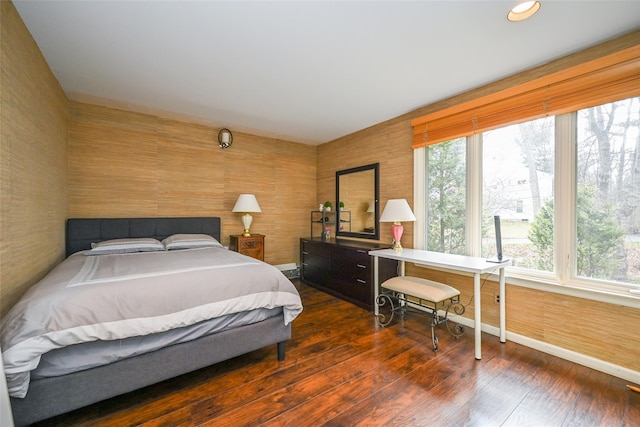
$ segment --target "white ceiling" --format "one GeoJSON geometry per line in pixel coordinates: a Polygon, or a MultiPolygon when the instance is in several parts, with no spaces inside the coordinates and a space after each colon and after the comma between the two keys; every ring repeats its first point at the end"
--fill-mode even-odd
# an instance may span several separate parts
{"type": "Polygon", "coordinates": [[[310,144],[323,143],[403,114],[433,102],[479,86],[626,33],[640,27],[640,1],[578,1],[542,0],[541,10],[527,22],[511,23],[506,20],[507,12],[517,1],[106,1],[13,0],[16,7],[67,95],[73,99],[182,119],[243,132],[310,144]]]}

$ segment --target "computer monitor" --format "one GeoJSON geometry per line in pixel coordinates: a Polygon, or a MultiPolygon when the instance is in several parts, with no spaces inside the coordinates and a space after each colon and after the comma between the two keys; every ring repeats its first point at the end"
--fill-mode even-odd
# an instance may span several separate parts
{"type": "Polygon", "coordinates": [[[500,219],[500,215],[495,215],[494,218],[495,235],[496,241],[496,257],[487,259],[488,262],[502,263],[510,260],[503,257],[502,248],[501,230],[500,219]]]}

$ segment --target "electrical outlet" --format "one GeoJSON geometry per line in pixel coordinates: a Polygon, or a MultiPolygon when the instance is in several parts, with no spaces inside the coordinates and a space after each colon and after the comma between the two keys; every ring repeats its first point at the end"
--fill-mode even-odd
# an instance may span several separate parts
{"type": "Polygon", "coordinates": [[[500,302],[500,295],[498,294],[494,294],[494,298],[495,304],[499,304],[500,302]]]}

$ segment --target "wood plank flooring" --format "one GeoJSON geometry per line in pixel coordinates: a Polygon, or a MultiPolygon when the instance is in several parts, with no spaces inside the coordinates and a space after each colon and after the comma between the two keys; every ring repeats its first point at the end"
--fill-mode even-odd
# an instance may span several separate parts
{"type": "Polygon", "coordinates": [[[454,340],[445,330],[439,329],[440,351],[432,352],[430,333],[424,314],[412,313],[404,320],[396,320],[386,328],[378,327],[371,313],[293,280],[303,297],[304,311],[293,323],[293,339],[288,343],[286,360],[278,363],[274,346],[46,421],[40,425],[86,426],[382,426],[640,426],[640,394],[627,390],[625,381],[510,342],[501,345],[497,337],[483,334],[482,361],[474,360],[473,330],[469,329],[459,340],[454,340]]]}

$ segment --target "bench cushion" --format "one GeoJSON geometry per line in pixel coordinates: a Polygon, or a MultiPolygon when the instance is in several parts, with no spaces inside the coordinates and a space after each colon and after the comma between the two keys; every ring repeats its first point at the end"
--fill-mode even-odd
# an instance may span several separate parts
{"type": "Polygon", "coordinates": [[[382,283],[381,287],[401,293],[437,303],[461,294],[458,290],[450,286],[437,282],[421,278],[406,276],[400,276],[389,279],[382,283]]]}

